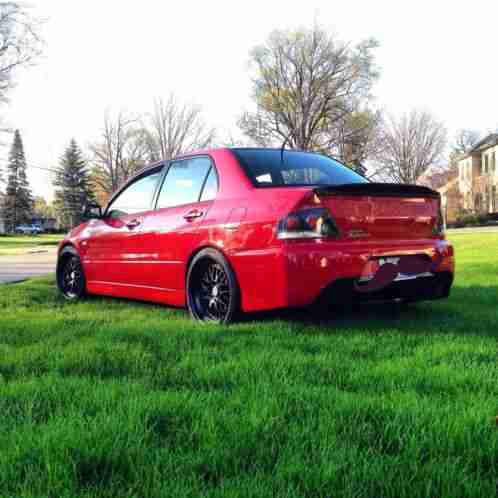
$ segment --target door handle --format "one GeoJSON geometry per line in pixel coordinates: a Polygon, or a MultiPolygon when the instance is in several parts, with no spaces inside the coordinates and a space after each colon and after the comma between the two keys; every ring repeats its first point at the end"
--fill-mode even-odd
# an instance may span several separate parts
{"type": "Polygon", "coordinates": [[[137,227],[141,224],[141,221],[138,219],[134,219],[132,220],[125,225],[130,229],[133,229],[137,227]]]}
{"type": "Polygon", "coordinates": [[[198,209],[192,209],[183,215],[184,219],[188,220],[192,220],[200,217],[203,215],[203,211],[198,209]]]}

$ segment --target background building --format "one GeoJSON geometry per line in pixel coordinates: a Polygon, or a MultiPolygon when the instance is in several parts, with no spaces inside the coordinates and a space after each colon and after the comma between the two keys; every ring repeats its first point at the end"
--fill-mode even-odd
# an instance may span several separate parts
{"type": "Polygon", "coordinates": [[[498,174],[497,162],[498,152],[498,134],[494,133],[489,135],[474,146],[468,153],[461,157],[458,163],[458,187],[461,199],[462,209],[468,211],[472,211],[478,213],[492,213],[498,211],[498,200],[497,196],[498,174]]]}

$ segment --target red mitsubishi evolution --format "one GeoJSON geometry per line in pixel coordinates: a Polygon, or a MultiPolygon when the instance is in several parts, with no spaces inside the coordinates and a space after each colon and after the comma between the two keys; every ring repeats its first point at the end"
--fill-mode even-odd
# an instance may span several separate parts
{"type": "Polygon", "coordinates": [[[305,307],[319,301],[331,306],[347,302],[385,300],[410,302],[448,297],[454,274],[453,247],[445,240],[439,193],[422,186],[371,182],[335,160],[321,154],[281,149],[245,148],[221,148],[198,152],[154,164],[142,170],[115,193],[106,207],[91,206],[87,211],[90,220],[72,230],[61,243],[58,251],[57,284],[64,297],[72,300],[95,294],[150,301],[187,308],[194,319],[230,323],[239,313],[290,307],[305,307]]]}

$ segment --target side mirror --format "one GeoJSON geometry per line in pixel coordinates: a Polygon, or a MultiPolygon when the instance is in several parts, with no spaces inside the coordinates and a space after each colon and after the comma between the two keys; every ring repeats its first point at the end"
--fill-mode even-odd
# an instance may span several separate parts
{"type": "Polygon", "coordinates": [[[101,206],[96,203],[91,202],[91,203],[86,204],[84,210],[84,218],[89,219],[98,219],[102,218],[102,214],[103,215],[101,206]]]}

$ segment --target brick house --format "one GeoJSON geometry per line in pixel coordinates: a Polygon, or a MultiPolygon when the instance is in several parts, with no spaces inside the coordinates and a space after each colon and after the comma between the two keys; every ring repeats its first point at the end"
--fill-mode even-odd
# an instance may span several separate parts
{"type": "Polygon", "coordinates": [[[441,204],[446,223],[453,223],[462,213],[469,212],[477,214],[498,213],[498,133],[492,133],[480,141],[465,154],[460,157],[457,163],[457,177],[448,179],[444,185],[439,186],[429,185],[441,194],[441,204]]]}
{"type": "Polygon", "coordinates": [[[494,133],[489,135],[474,146],[469,152],[462,156],[458,162],[458,189],[460,193],[461,203],[463,209],[480,213],[492,213],[498,211],[498,133],[494,133]]]}

